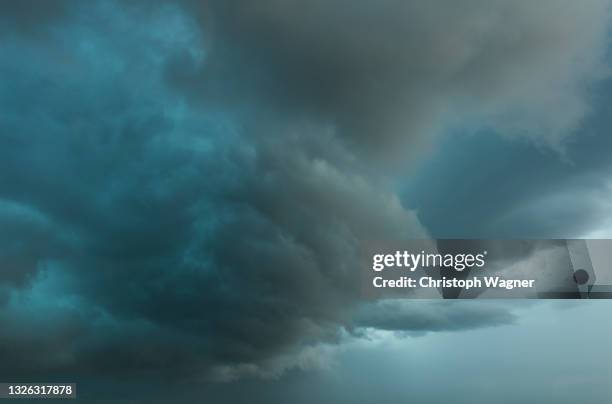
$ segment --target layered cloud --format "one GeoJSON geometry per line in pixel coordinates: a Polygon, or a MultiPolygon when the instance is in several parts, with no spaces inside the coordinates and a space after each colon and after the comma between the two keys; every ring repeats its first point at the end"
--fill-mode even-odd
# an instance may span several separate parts
{"type": "Polygon", "coordinates": [[[315,1],[305,5],[295,1],[269,1],[247,5],[239,1],[211,2],[189,2],[197,12],[210,50],[210,64],[184,63],[171,70],[170,79],[194,96],[214,102],[223,101],[252,105],[254,100],[265,100],[265,105],[297,117],[309,116],[335,125],[341,137],[361,151],[361,158],[390,158],[396,149],[402,157],[419,150],[418,145],[438,132],[458,124],[493,127],[508,133],[527,135],[556,143],[575,128],[589,108],[585,97],[588,85],[608,72],[603,60],[607,44],[608,3],[596,0],[581,4],[569,1],[550,1],[538,2],[470,1],[462,4],[441,0],[426,3],[386,0],[382,2],[357,1],[348,6],[342,1],[315,1]]]}
{"type": "Polygon", "coordinates": [[[513,324],[517,319],[516,315],[509,310],[507,305],[490,302],[484,306],[481,302],[450,302],[446,301],[434,302],[417,302],[388,300],[365,306],[356,312],[354,320],[357,329],[361,328],[411,333],[415,335],[438,331],[454,331],[513,324]]]}
{"type": "Polygon", "coordinates": [[[366,239],[400,239],[429,236],[415,214],[401,204],[395,185],[400,176],[388,166],[416,160],[426,145],[456,125],[480,125],[536,137],[556,145],[576,127],[587,111],[586,86],[601,76],[608,10],[603,2],[471,2],[464,8],[451,3],[359,2],[350,7],[338,1],[240,3],[187,1],[153,4],[99,2],[89,7],[68,1],[35,13],[16,6],[5,12],[0,51],[0,88],[0,251],[2,274],[0,281],[0,353],[16,377],[50,374],[193,378],[277,372],[307,361],[313,345],[342,340],[344,329],[371,328],[420,332],[467,329],[510,323],[515,317],[508,309],[379,303],[362,307],[358,291],[359,242],[366,239]]]}

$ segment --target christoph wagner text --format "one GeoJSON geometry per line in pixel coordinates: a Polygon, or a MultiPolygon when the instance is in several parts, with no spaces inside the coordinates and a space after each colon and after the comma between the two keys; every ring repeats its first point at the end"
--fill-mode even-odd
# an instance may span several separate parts
{"type": "Polygon", "coordinates": [[[467,290],[474,288],[503,288],[509,290],[517,288],[533,288],[535,280],[523,280],[515,279],[511,280],[498,277],[489,277],[466,279],[448,278],[436,279],[429,277],[422,277],[418,280],[403,276],[400,279],[388,280],[376,276],[373,280],[373,286],[377,288],[414,288],[418,287],[425,288],[461,288],[467,290]]]}
{"type": "Polygon", "coordinates": [[[389,267],[399,268],[403,268],[414,271],[420,267],[422,268],[429,267],[453,268],[458,271],[462,271],[467,268],[477,267],[482,268],[485,264],[485,258],[487,250],[480,254],[449,254],[429,253],[421,252],[416,254],[405,251],[397,251],[393,254],[377,254],[373,255],[373,260],[372,269],[377,272],[389,267]]]}

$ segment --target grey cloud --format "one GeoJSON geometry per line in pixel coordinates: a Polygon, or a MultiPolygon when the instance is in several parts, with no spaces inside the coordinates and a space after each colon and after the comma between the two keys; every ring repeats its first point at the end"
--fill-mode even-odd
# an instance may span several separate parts
{"type": "MultiPolygon", "coordinates": [[[[502,309],[480,310],[435,304],[411,315],[413,307],[394,308],[394,317],[384,318],[384,307],[371,306],[376,313],[354,319],[353,311],[358,304],[359,241],[367,238],[396,239],[427,236],[413,212],[403,207],[392,187],[396,176],[374,170],[368,147],[410,154],[447,107],[446,99],[475,98],[501,109],[534,94],[516,88],[516,79],[535,71],[525,88],[547,76],[552,67],[563,73],[546,83],[556,88],[574,74],[581,80],[591,78],[586,69],[596,66],[603,15],[599,3],[578,7],[566,2],[556,6],[559,18],[550,20],[543,5],[474,2],[463,10],[444,3],[360,3],[349,9],[337,2],[315,2],[308,6],[273,1],[247,5],[234,2],[184,9],[198,11],[202,40],[195,39],[191,19],[169,2],[155,12],[111,3],[75,13],[41,41],[3,43],[0,70],[12,80],[1,81],[0,162],[0,221],[15,228],[10,240],[19,248],[1,253],[18,267],[2,278],[1,353],[13,361],[26,355],[20,371],[26,376],[40,369],[57,374],[89,374],[205,378],[212,369],[259,369],[273,358],[295,354],[316,343],[340,341],[342,327],[379,327],[383,329],[450,330],[505,324],[514,317],[502,309]],[[579,28],[566,23],[570,14],[595,22],[579,28]],[[507,18],[518,28],[497,36],[498,23],[507,18]],[[581,52],[586,54],[577,70],[567,62],[581,52]],[[566,46],[553,46],[559,38],[573,38],[566,46]]],[[[569,85],[567,96],[581,106],[581,99],[569,85]]],[[[582,110],[574,107],[566,115],[573,122],[582,110]]]]}
{"type": "Polygon", "coordinates": [[[491,133],[462,134],[445,140],[418,171],[404,194],[404,202],[419,212],[419,218],[436,238],[559,238],[604,237],[609,236],[609,185],[612,174],[609,153],[612,143],[609,134],[610,123],[609,96],[612,82],[608,80],[597,90],[596,105],[590,117],[584,121],[580,135],[575,137],[568,146],[563,157],[523,142],[515,142],[505,137],[496,137],[491,133]]]}
{"type": "Polygon", "coordinates": [[[443,0],[425,3],[392,1],[372,2],[315,1],[305,5],[296,1],[273,1],[248,4],[238,1],[187,2],[200,12],[203,34],[207,42],[210,62],[200,67],[183,59],[169,67],[169,76],[176,85],[204,102],[250,103],[263,98],[264,104],[298,117],[311,116],[337,126],[340,134],[348,144],[361,151],[360,157],[390,159],[396,151],[404,159],[417,155],[424,140],[454,124],[470,125],[477,121],[510,133],[526,134],[556,144],[577,126],[589,109],[585,93],[587,84],[603,76],[609,3],[597,0],[579,4],[569,1],[532,2],[470,1],[461,5],[443,0]]]}
{"type": "Polygon", "coordinates": [[[441,301],[437,302],[427,301],[385,300],[376,303],[362,306],[356,313],[353,321],[358,333],[360,328],[368,328],[417,334],[422,334],[434,331],[458,331],[512,324],[517,320],[517,316],[506,305],[493,302],[471,301],[441,301]]]}
{"type": "MultiPolygon", "coordinates": [[[[277,355],[299,351],[299,345],[335,339],[357,297],[356,271],[359,241],[366,237],[418,237],[424,234],[413,213],[405,210],[383,180],[378,184],[359,167],[331,130],[319,124],[251,123],[245,131],[233,131],[235,113],[229,111],[227,120],[203,109],[194,110],[162,85],[158,57],[168,58],[174,50],[138,29],[123,37],[126,16],[143,18],[152,30],[167,19],[167,14],[149,14],[110,6],[102,15],[116,20],[122,44],[110,44],[106,27],[83,11],[88,27],[78,18],[43,40],[29,42],[27,52],[16,53],[17,45],[5,44],[12,57],[4,57],[0,68],[13,79],[3,83],[1,136],[2,166],[0,177],[1,220],[6,231],[3,247],[3,330],[0,334],[6,365],[27,356],[13,372],[17,375],[46,374],[89,375],[96,373],[110,377],[160,375],[170,378],[203,378],[216,365],[256,366],[277,355]],[[69,58],[49,59],[44,67],[30,62],[50,49],[64,52],[69,58]],[[86,38],[88,47],[76,46],[86,38]]],[[[173,45],[189,50],[188,34],[175,38],[173,45]]],[[[177,20],[176,31],[188,22],[177,20]]]]}

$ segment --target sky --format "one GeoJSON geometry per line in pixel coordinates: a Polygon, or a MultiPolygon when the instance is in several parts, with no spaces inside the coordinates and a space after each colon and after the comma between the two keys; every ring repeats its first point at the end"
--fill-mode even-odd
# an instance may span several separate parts
{"type": "Polygon", "coordinates": [[[76,381],[80,401],[91,403],[219,402],[422,403],[457,402],[610,403],[609,301],[364,301],[359,294],[359,257],[361,241],[421,238],[536,238],[609,237],[612,233],[612,80],[610,76],[610,1],[522,0],[409,1],[265,0],[261,2],[189,0],[124,1],[0,0],[0,381],[76,381]]]}

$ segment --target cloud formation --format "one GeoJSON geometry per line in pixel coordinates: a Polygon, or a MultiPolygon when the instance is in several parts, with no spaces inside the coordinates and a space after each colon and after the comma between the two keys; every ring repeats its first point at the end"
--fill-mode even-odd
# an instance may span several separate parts
{"type": "Polygon", "coordinates": [[[360,158],[382,157],[388,159],[394,150],[399,150],[399,156],[418,155],[419,143],[454,124],[475,124],[497,128],[507,132],[558,142],[575,128],[588,110],[586,92],[588,84],[607,73],[603,60],[607,44],[608,2],[596,0],[580,5],[570,1],[514,2],[476,0],[461,4],[440,0],[426,3],[388,0],[381,2],[356,1],[349,8],[344,1],[315,1],[305,5],[295,1],[271,1],[247,5],[239,1],[189,2],[200,17],[203,34],[207,40],[210,62],[201,65],[184,63],[170,70],[170,78],[187,91],[210,102],[250,103],[263,98],[267,105],[296,117],[311,116],[334,125],[347,143],[361,151],[360,158]]]}
{"type": "Polygon", "coordinates": [[[366,327],[420,331],[457,330],[509,323],[514,317],[506,309],[457,309],[435,304],[418,311],[408,305],[375,304],[357,316],[359,242],[365,239],[399,239],[428,236],[414,212],[403,207],[394,185],[399,176],[380,162],[385,159],[414,159],[433,136],[455,124],[471,125],[477,117],[489,125],[556,141],[576,126],[587,110],[584,85],[600,76],[607,18],[604,2],[470,2],[467,8],[446,3],[358,2],[352,8],[338,1],[238,3],[185,1],[154,4],[100,2],[90,7],[68,2],[37,14],[16,6],[3,15],[16,25],[2,30],[7,40],[0,44],[0,84],[0,211],[2,275],[0,281],[0,354],[16,376],[46,374],[203,378],[219,367],[232,375],[293,355],[303,359],[304,347],[341,340],[343,328],[366,327]],[[44,27],[46,35],[31,35],[44,27]]]}
{"type": "Polygon", "coordinates": [[[428,332],[443,331],[456,331],[513,324],[518,317],[508,309],[507,305],[490,302],[483,304],[479,301],[456,301],[418,302],[402,300],[397,301],[388,300],[364,306],[355,313],[354,324],[357,328],[375,329],[388,331],[405,332],[414,335],[422,335],[428,332]]]}

